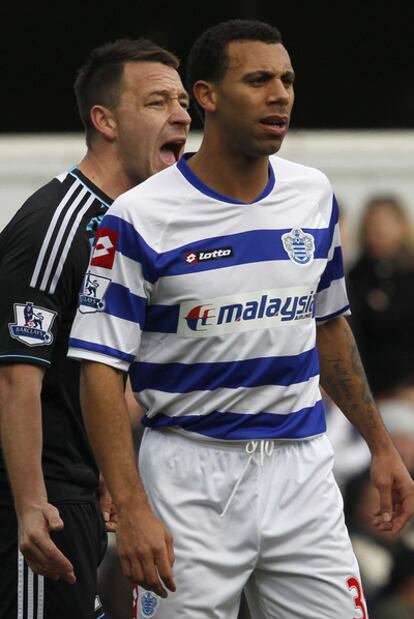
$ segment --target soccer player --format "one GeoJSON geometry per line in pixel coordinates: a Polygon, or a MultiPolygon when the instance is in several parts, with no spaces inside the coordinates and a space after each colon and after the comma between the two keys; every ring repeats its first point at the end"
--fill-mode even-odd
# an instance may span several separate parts
{"type": "MultiPolygon", "coordinates": [[[[184,145],[189,126],[188,97],[177,72],[178,60],[173,54],[145,39],[129,40],[124,39],[94,49],[77,75],[75,89],[80,115],[86,130],[87,153],[79,165],[55,178],[29,198],[2,233],[0,239],[0,279],[2,291],[0,341],[0,420],[2,455],[0,462],[0,619],[89,619],[104,615],[96,595],[96,570],[106,546],[104,520],[97,504],[98,471],[83,425],[79,400],[79,364],[66,357],[70,327],[78,302],[78,294],[88,263],[92,242],[99,224],[112,201],[121,193],[178,160],[184,145]]],[[[86,277],[83,292],[88,308],[92,307],[103,286],[102,278],[86,277]]],[[[94,250],[103,257],[111,251],[111,245],[102,238],[94,250]]]]}
{"type": "Polygon", "coordinates": [[[120,197],[107,214],[97,238],[111,239],[111,256],[92,255],[89,273],[101,283],[100,307],[91,313],[81,299],[70,340],[70,355],[84,360],[81,381],[81,398],[92,443],[119,512],[117,538],[124,571],[140,587],[136,600],[138,617],[205,619],[235,619],[243,586],[254,619],[321,619],[367,617],[357,564],[343,520],[341,496],[332,476],[333,451],[326,437],[320,382],[364,437],[372,450],[372,478],[379,491],[379,510],[373,517],[378,527],[398,533],[413,514],[414,484],[397,453],[375,407],[345,315],[348,311],[338,227],[338,208],[328,179],[319,171],[275,157],[287,132],[294,98],[294,71],[278,30],[262,22],[234,20],[209,28],[194,44],[188,60],[188,83],[206,122],[200,150],[120,197]],[[124,374],[129,371],[134,392],[146,410],[144,423],[147,427],[140,453],[139,475],[134,465],[123,393],[124,374]]]}

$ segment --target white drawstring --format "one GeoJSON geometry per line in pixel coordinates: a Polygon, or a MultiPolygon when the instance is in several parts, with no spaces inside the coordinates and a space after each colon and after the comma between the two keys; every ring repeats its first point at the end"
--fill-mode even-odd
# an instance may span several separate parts
{"type": "Polygon", "coordinates": [[[255,452],[258,451],[258,447],[260,446],[260,466],[263,468],[265,456],[270,456],[273,454],[274,446],[274,440],[262,440],[258,441],[252,440],[247,443],[245,447],[245,451],[249,456],[234,487],[220,516],[223,517],[226,513],[240,485],[249,466],[255,452]]]}
{"type": "Polygon", "coordinates": [[[265,455],[270,456],[273,454],[274,446],[274,440],[262,440],[258,441],[252,440],[247,443],[245,449],[246,453],[253,455],[258,449],[259,444],[260,446],[260,465],[263,466],[264,464],[264,459],[265,455]]]}

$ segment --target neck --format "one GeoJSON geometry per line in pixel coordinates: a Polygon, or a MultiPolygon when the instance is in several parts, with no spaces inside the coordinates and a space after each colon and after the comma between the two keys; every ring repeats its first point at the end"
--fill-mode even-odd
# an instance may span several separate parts
{"type": "Polygon", "coordinates": [[[236,149],[226,148],[226,145],[210,136],[204,138],[199,150],[188,162],[189,166],[201,181],[216,192],[246,203],[254,201],[264,190],[268,182],[269,176],[268,170],[269,160],[267,156],[255,157],[246,157],[236,149]]]}
{"type": "Polygon", "coordinates": [[[91,146],[82,160],[78,165],[78,169],[92,182],[108,196],[114,200],[122,193],[130,189],[133,185],[123,168],[118,158],[114,157],[113,153],[104,150],[100,151],[91,146]]]}

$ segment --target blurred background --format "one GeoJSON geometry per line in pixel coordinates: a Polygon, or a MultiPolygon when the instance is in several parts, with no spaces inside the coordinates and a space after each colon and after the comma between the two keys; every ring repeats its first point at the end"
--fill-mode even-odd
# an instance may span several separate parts
{"type": "MultiPolygon", "coordinates": [[[[182,69],[191,44],[206,27],[228,18],[255,18],[270,22],[281,30],[296,73],[296,100],[290,133],[280,153],[283,157],[322,169],[332,181],[341,209],[341,225],[349,292],[353,311],[352,322],[371,384],[385,422],[409,470],[414,473],[414,83],[412,67],[414,59],[414,2],[398,0],[381,7],[377,1],[293,0],[281,3],[276,0],[231,0],[200,5],[189,3],[123,1],[107,4],[93,0],[65,4],[44,0],[3,3],[0,8],[1,37],[0,44],[2,85],[0,103],[0,231],[27,196],[53,176],[79,161],[84,151],[84,142],[72,87],[76,72],[91,48],[119,37],[146,36],[174,51],[182,60],[182,69]]],[[[359,560],[371,619],[414,619],[414,536],[411,528],[398,541],[373,530],[370,521],[377,498],[368,473],[369,456],[366,447],[333,404],[326,399],[328,431],[336,452],[336,476],[344,497],[347,522],[359,560]]],[[[130,589],[120,575],[112,543],[100,575],[101,592],[112,619],[130,618],[130,589]]],[[[200,142],[202,128],[195,117],[187,150],[195,150],[200,142]]],[[[240,617],[249,618],[246,609],[242,606],[240,617]]]]}

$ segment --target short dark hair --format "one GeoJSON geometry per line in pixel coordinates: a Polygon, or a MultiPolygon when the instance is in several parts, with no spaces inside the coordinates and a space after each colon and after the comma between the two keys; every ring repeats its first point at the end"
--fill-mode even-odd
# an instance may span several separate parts
{"type": "Polygon", "coordinates": [[[234,19],[219,23],[202,33],[192,46],[188,57],[186,71],[186,84],[189,92],[199,112],[203,114],[193,96],[193,86],[199,80],[218,81],[225,75],[228,64],[228,56],[227,51],[229,43],[235,41],[258,41],[270,44],[282,43],[282,37],[278,29],[267,23],[255,20],[234,19]]]}
{"type": "Polygon", "coordinates": [[[129,62],[159,62],[177,70],[179,66],[179,60],[174,54],[145,38],[131,39],[124,38],[114,41],[92,49],[86,61],[78,70],[74,86],[75,94],[80,117],[86,132],[86,142],[90,146],[90,139],[94,129],[90,116],[90,110],[95,105],[102,105],[110,109],[114,108],[118,102],[120,91],[119,87],[122,77],[124,65],[129,62]]]}

